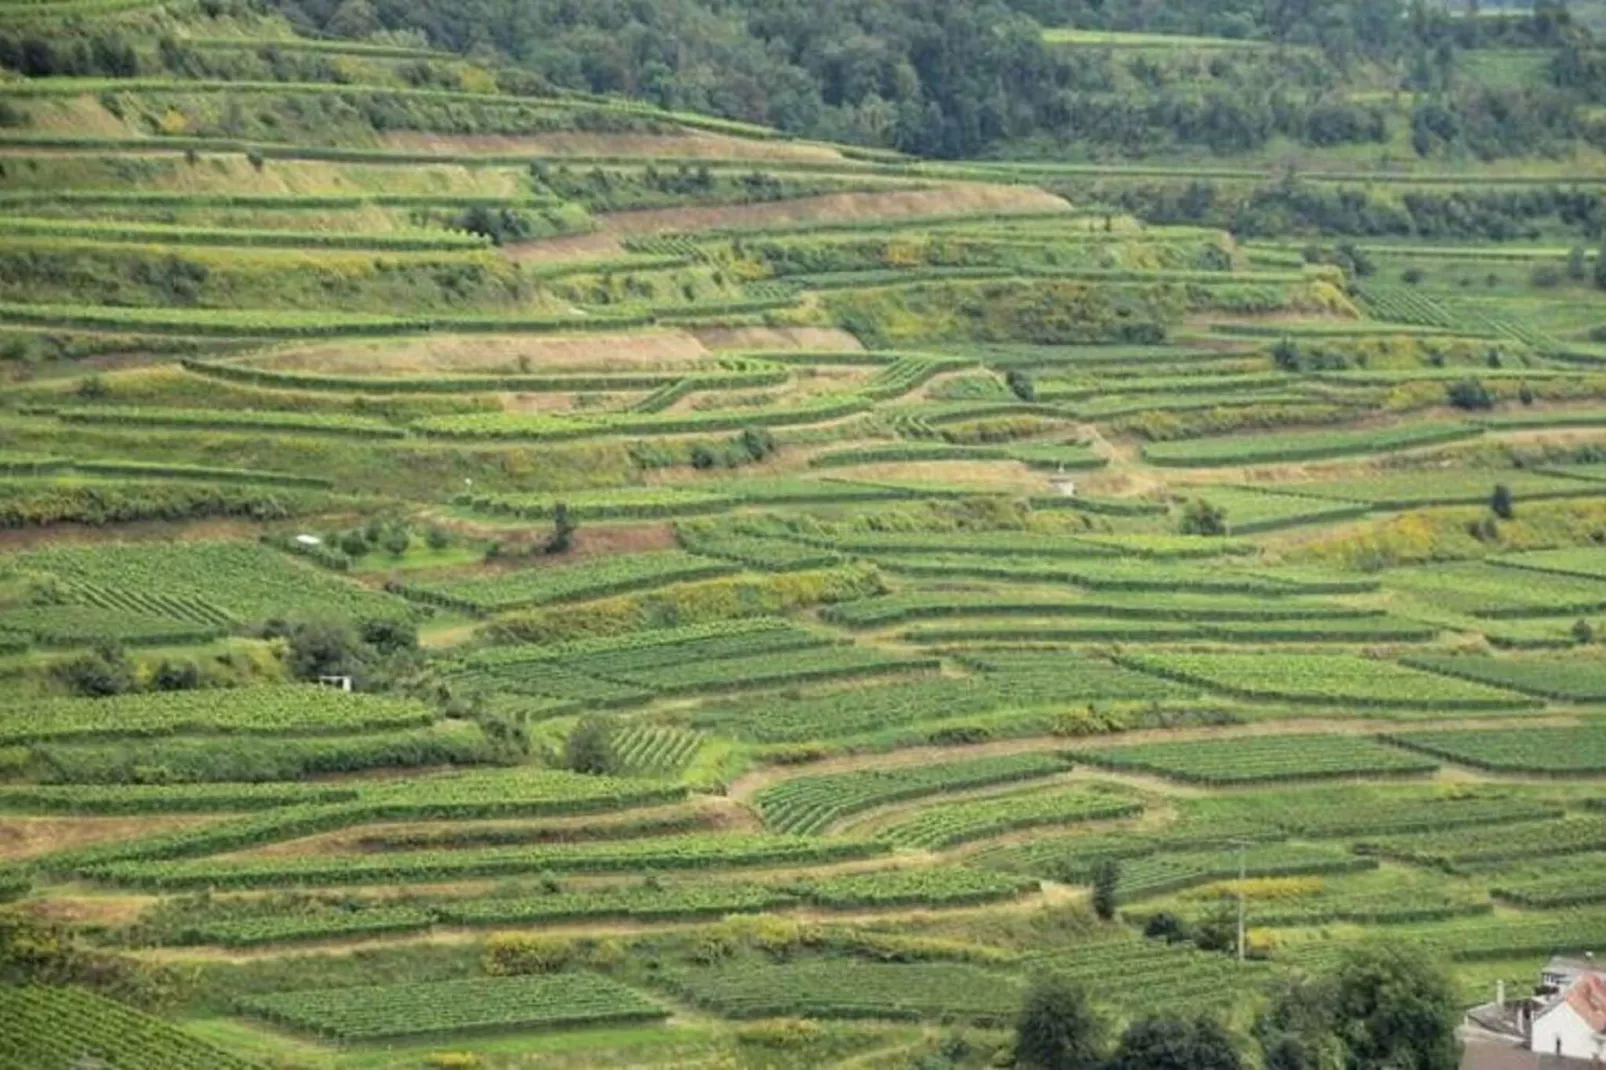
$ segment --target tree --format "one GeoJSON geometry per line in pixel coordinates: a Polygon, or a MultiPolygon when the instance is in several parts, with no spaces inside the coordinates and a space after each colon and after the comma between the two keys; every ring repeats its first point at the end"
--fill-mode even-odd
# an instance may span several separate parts
{"type": "Polygon", "coordinates": [[[397,526],[386,532],[382,540],[382,546],[392,557],[400,557],[405,554],[411,543],[411,535],[405,527],[397,526]]]}
{"type": "Polygon", "coordinates": [[[1492,512],[1501,519],[1510,520],[1514,518],[1514,501],[1512,493],[1508,486],[1504,484],[1496,484],[1492,492],[1490,500],[1490,507],[1492,512]]]}
{"type": "Polygon", "coordinates": [[[133,690],[135,683],[133,666],[119,647],[104,645],[65,662],[59,662],[51,667],[51,675],[74,694],[91,697],[105,697],[124,693],[133,690]]]}
{"type": "Polygon", "coordinates": [[[1062,978],[1050,975],[1036,979],[1029,988],[1016,1028],[1015,1052],[1017,1065],[1035,1070],[1092,1070],[1102,1063],[1104,1023],[1096,1016],[1083,989],[1062,978]]]}
{"type": "Polygon", "coordinates": [[[1461,1056],[1455,1030],[1461,1017],[1460,1001],[1448,976],[1440,966],[1407,943],[1396,942],[1349,949],[1333,973],[1333,1013],[1337,1033],[1348,1052],[1348,1070],[1456,1070],[1461,1056]]]}
{"type": "Polygon", "coordinates": [[[1026,402],[1034,402],[1036,398],[1035,384],[1029,374],[1020,369],[1011,369],[1006,372],[1006,383],[1011,392],[1020,400],[1026,402]]]}
{"type": "Polygon", "coordinates": [[[1490,409],[1495,401],[1486,386],[1479,379],[1464,379],[1451,384],[1447,389],[1447,399],[1452,406],[1467,410],[1490,409]]]}
{"type": "Polygon", "coordinates": [[[1606,245],[1602,245],[1594,260],[1593,273],[1593,279],[1596,286],[1601,289],[1606,290],[1606,245]]]}
{"type": "Polygon", "coordinates": [[[1190,939],[1189,929],[1184,921],[1175,914],[1168,911],[1162,911],[1150,917],[1144,928],[1144,936],[1149,939],[1163,940],[1167,943],[1179,943],[1190,939]]]}
{"type": "Polygon", "coordinates": [[[292,676],[302,680],[316,680],[324,676],[344,676],[357,674],[361,661],[361,641],[350,623],[334,620],[315,620],[292,623],[284,632],[289,648],[287,666],[292,676]]]}
{"type": "Polygon", "coordinates": [[[575,772],[598,775],[612,773],[617,767],[617,760],[613,746],[611,726],[602,717],[583,717],[571,731],[565,743],[564,766],[575,772]]]}
{"type": "Polygon", "coordinates": [[[1202,499],[1193,499],[1185,506],[1179,528],[1182,534],[1209,536],[1223,536],[1227,534],[1227,526],[1225,510],[1202,499]]]}
{"type": "Polygon", "coordinates": [[[437,526],[431,526],[426,532],[426,543],[430,550],[437,551],[443,550],[451,546],[451,534],[447,529],[437,526]]]}
{"type": "Polygon", "coordinates": [[[201,673],[198,665],[192,660],[176,660],[163,659],[152,675],[150,685],[152,689],[160,691],[196,690],[201,684],[201,673]]]}
{"type": "Polygon", "coordinates": [[[1583,245],[1575,245],[1570,249],[1567,260],[1567,277],[1575,281],[1582,281],[1588,277],[1588,258],[1587,251],[1583,245]]]}
{"type": "Polygon", "coordinates": [[[553,515],[553,531],[542,549],[544,553],[553,555],[566,553],[571,549],[574,534],[578,526],[571,520],[566,503],[559,502],[555,505],[553,515]]]}
{"type": "Polygon", "coordinates": [[[1253,1033],[1261,1048],[1265,1070],[1342,1070],[1345,1060],[1344,1048],[1334,1030],[1334,996],[1330,980],[1295,976],[1284,981],[1253,1026],[1253,1033]]]}
{"type": "Polygon", "coordinates": [[[1155,1017],[1134,1022],[1124,1033],[1113,1057],[1106,1065],[1108,1070],[1241,1070],[1243,1065],[1230,1036],[1220,1024],[1205,1018],[1190,1020],[1172,1017],[1155,1017]]]}
{"type": "Polygon", "coordinates": [[[1119,865],[1113,860],[1106,859],[1096,866],[1093,878],[1092,904],[1095,912],[1099,918],[1108,921],[1114,918],[1117,905],[1117,888],[1119,880],[1119,865]]]}
{"type": "Polygon", "coordinates": [[[1587,619],[1579,618],[1571,628],[1571,634],[1575,642],[1581,645],[1586,645],[1594,642],[1596,633],[1594,627],[1587,619]]]}

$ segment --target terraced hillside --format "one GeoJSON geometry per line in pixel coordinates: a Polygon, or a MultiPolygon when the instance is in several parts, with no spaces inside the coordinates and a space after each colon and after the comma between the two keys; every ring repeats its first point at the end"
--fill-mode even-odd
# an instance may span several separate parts
{"type": "MultiPolygon", "coordinates": [[[[1205,164],[1174,144],[1140,162],[1088,131],[1046,158],[930,159],[567,86],[482,49],[452,52],[391,28],[353,40],[249,5],[0,0],[0,899],[0,963],[32,984],[0,990],[0,1064],[203,1067],[982,1066],[1002,1059],[1024,991],[1046,969],[1087,984],[1113,1023],[1175,1009],[1245,1026],[1279,982],[1378,936],[1435,949],[1471,1004],[1497,979],[1524,986],[1549,952],[1596,950],[1606,933],[1606,720],[1606,315],[1596,150],[1581,132],[1558,157],[1374,159],[1345,144],[1258,145],[1205,164]],[[1221,934],[1242,893],[1248,961],[1221,934]],[[1114,911],[1097,917],[1089,893],[1101,873],[1114,911]]],[[[1112,26],[1049,29],[1047,47],[1119,73],[1097,99],[1148,84],[1155,100],[1244,69],[1287,72],[1311,46],[1228,33],[1184,38],[1112,26]]],[[[1554,44],[1504,41],[1466,54],[1521,81],[1554,44]]],[[[1353,105],[1388,80],[1371,62],[1357,68],[1353,105]]]]}

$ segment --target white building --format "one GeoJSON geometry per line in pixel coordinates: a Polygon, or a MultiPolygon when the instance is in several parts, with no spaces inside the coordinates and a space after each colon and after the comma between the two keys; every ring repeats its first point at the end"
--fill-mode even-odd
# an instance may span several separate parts
{"type": "Polygon", "coordinates": [[[1579,973],[1553,997],[1535,1008],[1531,1021],[1530,1050],[1538,1054],[1606,1063],[1606,974],[1594,970],[1579,973]]]}

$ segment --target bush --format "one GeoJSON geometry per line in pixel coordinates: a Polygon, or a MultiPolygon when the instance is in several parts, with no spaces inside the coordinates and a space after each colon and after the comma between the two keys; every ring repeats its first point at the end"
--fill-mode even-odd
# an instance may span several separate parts
{"type": "Polygon", "coordinates": [[[1588,264],[1587,251],[1583,245],[1575,245],[1569,252],[1567,262],[1567,275],[1570,280],[1581,281],[1588,277],[1588,264]]]}
{"type": "Polygon", "coordinates": [[[102,647],[51,667],[51,675],[74,694],[89,697],[104,697],[121,694],[133,690],[135,683],[134,668],[121,650],[114,647],[102,647]]]}
{"type": "Polygon", "coordinates": [[[1467,379],[1455,382],[1447,388],[1447,399],[1452,406],[1467,410],[1477,410],[1493,408],[1494,399],[1487,387],[1478,379],[1467,379]]]}
{"type": "Polygon", "coordinates": [[[562,554],[571,550],[574,534],[578,526],[570,517],[567,503],[557,502],[553,509],[553,531],[543,547],[543,552],[550,555],[562,554]]]}
{"type": "Polygon", "coordinates": [[[1181,943],[1191,939],[1191,935],[1187,926],[1183,920],[1173,913],[1163,911],[1150,917],[1144,928],[1144,937],[1151,939],[1163,940],[1168,943],[1181,943]]]}
{"type": "Polygon", "coordinates": [[[1541,288],[1554,288],[1560,285],[1563,280],[1562,269],[1552,264],[1539,264],[1534,267],[1530,274],[1530,281],[1533,286],[1541,288]]]}
{"type": "Polygon", "coordinates": [[[1098,917],[1106,921],[1113,920],[1116,910],[1116,897],[1120,874],[1118,864],[1112,860],[1106,860],[1099,863],[1095,870],[1093,880],[1092,905],[1098,917]]]}
{"type": "Polygon", "coordinates": [[[1587,619],[1579,618],[1571,628],[1571,634],[1575,642],[1581,645],[1593,643],[1596,636],[1595,629],[1587,619]]]}
{"type": "Polygon", "coordinates": [[[1410,285],[1420,285],[1425,279],[1425,272],[1419,267],[1412,266],[1405,269],[1401,274],[1401,281],[1410,285]]]}
{"type": "Polygon", "coordinates": [[[1017,1023],[1015,1049],[1017,1065],[1042,1070],[1092,1070],[1102,1064],[1101,1052],[1104,1027],[1081,988],[1059,978],[1048,977],[1036,981],[1027,992],[1025,1005],[1017,1023]]]}
{"type": "Polygon", "coordinates": [[[580,720],[570,732],[565,745],[564,766],[575,772],[597,775],[609,774],[617,770],[617,757],[614,750],[611,727],[607,721],[598,717],[585,717],[580,720]]]}
{"type": "Polygon", "coordinates": [[[1505,520],[1510,520],[1514,518],[1514,502],[1512,493],[1506,484],[1497,484],[1493,489],[1490,501],[1491,511],[1498,517],[1505,520]]]}
{"type": "Polygon", "coordinates": [[[1193,499],[1185,506],[1179,526],[1180,533],[1189,535],[1220,536],[1226,535],[1228,530],[1225,510],[1202,499],[1193,499]]]}
{"type": "Polygon", "coordinates": [[[169,691],[192,690],[198,688],[201,682],[200,670],[195,662],[186,660],[174,661],[163,659],[153,674],[151,681],[151,688],[160,691],[169,691]]]}
{"type": "Polygon", "coordinates": [[[440,551],[449,547],[452,541],[450,532],[440,526],[431,526],[426,533],[426,543],[430,550],[440,551]]]}
{"type": "Polygon", "coordinates": [[[1036,398],[1035,386],[1030,376],[1022,370],[1012,368],[1006,374],[1006,382],[1010,390],[1021,400],[1027,402],[1035,402],[1036,398]]]}

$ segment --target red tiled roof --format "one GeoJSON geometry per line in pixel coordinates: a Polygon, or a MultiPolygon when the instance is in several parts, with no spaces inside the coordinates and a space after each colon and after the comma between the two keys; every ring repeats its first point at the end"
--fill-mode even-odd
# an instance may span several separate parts
{"type": "Polygon", "coordinates": [[[1566,996],[1566,1002],[1589,1026],[1597,1034],[1606,1033],[1606,974],[1588,973],[1579,977],[1569,989],[1566,996]]]}

